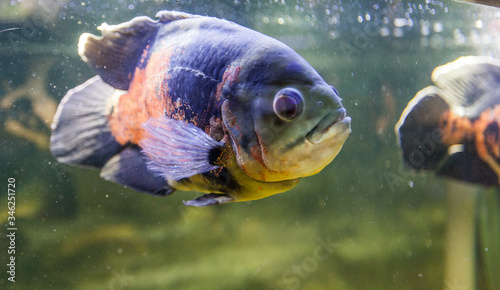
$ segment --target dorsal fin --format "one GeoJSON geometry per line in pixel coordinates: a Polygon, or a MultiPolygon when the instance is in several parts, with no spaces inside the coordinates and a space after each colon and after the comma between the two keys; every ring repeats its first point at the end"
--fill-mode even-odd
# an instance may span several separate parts
{"type": "Polygon", "coordinates": [[[159,22],[164,23],[182,19],[192,18],[203,17],[199,15],[195,15],[187,13],[176,11],[171,11],[163,10],[158,12],[154,17],[159,18],[159,22]]]}
{"type": "Polygon", "coordinates": [[[458,115],[473,118],[478,116],[485,108],[495,104],[500,103],[500,99],[497,92],[500,87],[500,60],[491,57],[470,56],[466,57],[462,57],[450,63],[436,68],[432,75],[432,79],[436,85],[442,89],[442,96],[450,106],[452,111],[458,115]]]}
{"type": "Polygon", "coordinates": [[[146,137],[139,144],[143,150],[143,154],[149,158],[147,164],[148,170],[168,180],[178,180],[214,170],[220,167],[215,162],[222,152],[221,148],[224,147],[224,143],[216,141],[202,130],[194,125],[186,122],[165,117],[157,118],[150,118],[143,126],[146,132],[146,137]]]}
{"type": "Polygon", "coordinates": [[[116,25],[109,25],[104,23],[97,28],[102,31],[102,36],[96,36],[89,33],[85,33],[81,35],[78,46],[78,52],[82,59],[89,64],[106,83],[117,89],[127,90],[138,62],[146,46],[152,42],[160,25],[166,23],[176,20],[196,17],[200,16],[174,11],[159,11],[156,16],[160,20],[154,20],[145,16],[136,17],[129,21],[116,25]]]}

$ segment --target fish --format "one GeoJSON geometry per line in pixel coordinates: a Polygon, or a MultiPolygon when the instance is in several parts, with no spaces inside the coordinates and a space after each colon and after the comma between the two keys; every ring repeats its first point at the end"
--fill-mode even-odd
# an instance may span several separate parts
{"type": "Polygon", "coordinates": [[[165,196],[177,191],[195,191],[204,194],[194,200],[183,201],[186,205],[199,207],[236,202],[256,200],[289,190],[296,186],[301,178],[316,174],[333,161],[351,132],[351,121],[334,86],[327,84],[311,65],[292,49],[275,39],[227,20],[173,11],[157,12],[155,20],[145,16],[138,16],[127,22],[115,25],[102,24],[99,28],[101,36],[85,33],[79,39],[78,54],[96,72],[96,76],[68,91],[59,104],[52,126],[51,151],[58,162],[97,169],[103,179],[143,192],[158,196],[165,196]]]}
{"type": "Polygon", "coordinates": [[[405,108],[395,128],[398,144],[401,149],[404,163],[413,170],[434,172],[438,175],[475,184],[486,186],[499,186],[500,180],[500,60],[495,58],[482,56],[466,56],[444,65],[435,68],[432,74],[432,80],[436,86],[429,86],[418,92],[405,108]]]}

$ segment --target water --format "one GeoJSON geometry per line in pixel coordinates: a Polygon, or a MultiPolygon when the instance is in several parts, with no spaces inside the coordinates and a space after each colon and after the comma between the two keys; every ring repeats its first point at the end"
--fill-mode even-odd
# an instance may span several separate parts
{"type": "Polygon", "coordinates": [[[1,288],[24,289],[201,289],[459,289],[467,283],[464,277],[447,273],[447,229],[452,210],[446,196],[453,199],[453,193],[446,181],[430,175],[415,175],[402,167],[393,127],[407,103],[417,91],[431,84],[430,75],[434,68],[464,55],[499,55],[496,43],[500,30],[500,10],[448,1],[277,1],[217,1],[213,3],[193,1],[12,1],[0,2],[0,120],[3,124],[0,132],[1,192],[0,217],[6,224],[9,220],[7,201],[9,177],[16,187],[15,232],[15,284],[8,280],[10,232],[7,225],[0,227],[1,288]],[[163,8],[225,18],[262,32],[285,42],[310,62],[328,83],[335,85],[352,120],[352,133],[338,157],[321,173],[305,179],[291,191],[261,200],[200,209],[183,206],[181,201],[194,198],[198,194],[181,191],[167,198],[154,198],[99,179],[99,172],[58,164],[48,151],[49,125],[58,102],[69,89],[93,76],[93,72],[78,58],[76,44],[82,32],[99,33],[95,28],[103,22],[118,24],[139,15],[151,16],[163,8]]]}

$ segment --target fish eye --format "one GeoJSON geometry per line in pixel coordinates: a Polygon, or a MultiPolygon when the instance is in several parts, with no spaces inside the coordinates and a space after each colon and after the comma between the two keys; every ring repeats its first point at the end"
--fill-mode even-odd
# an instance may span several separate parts
{"type": "Polygon", "coordinates": [[[290,121],[301,114],[303,109],[303,99],[302,95],[298,90],[290,88],[286,88],[279,91],[274,98],[273,104],[273,108],[275,113],[281,120],[286,121],[290,121]]]}

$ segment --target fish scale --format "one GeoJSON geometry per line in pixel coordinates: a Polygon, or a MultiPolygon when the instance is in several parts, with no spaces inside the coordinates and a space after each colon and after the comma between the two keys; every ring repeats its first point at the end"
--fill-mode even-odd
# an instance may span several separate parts
{"type": "MultiPolygon", "coordinates": [[[[211,41],[216,41],[219,45],[204,45],[203,41],[200,43],[191,43],[185,44],[181,47],[179,52],[172,55],[166,69],[169,76],[166,81],[166,86],[171,89],[168,96],[173,100],[181,99],[183,103],[190,107],[192,111],[186,111],[188,119],[192,119],[196,113],[191,112],[201,112],[206,111],[216,90],[216,86],[223,81],[223,76],[227,68],[234,60],[239,53],[238,49],[232,49],[221,40],[213,39],[211,41]],[[201,52],[200,48],[204,48],[201,52]]],[[[151,55],[169,48],[172,44],[166,44],[156,41],[160,45],[150,47],[151,55]]],[[[201,120],[200,127],[207,126],[210,116],[215,112],[207,112],[206,116],[201,120]]],[[[203,31],[190,36],[198,40],[202,34],[203,36],[203,31]]],[[[175,33],[169,37],[173,38],[179,33],[175,33]]],[[[218,106],[216,105],[214,111],[218,106]]]]}

